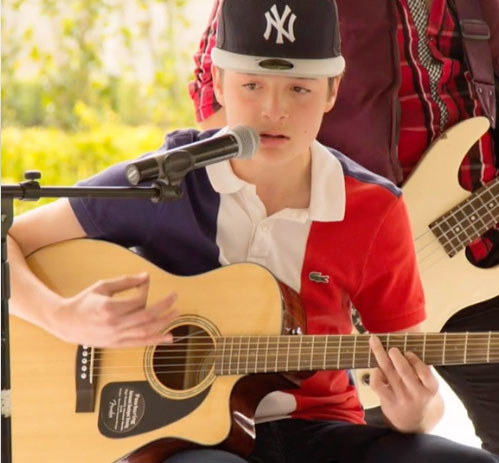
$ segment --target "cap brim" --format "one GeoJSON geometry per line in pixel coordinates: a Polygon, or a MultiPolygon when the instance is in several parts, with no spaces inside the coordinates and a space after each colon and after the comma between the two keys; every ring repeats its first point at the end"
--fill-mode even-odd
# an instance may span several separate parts
{"type": "Polygon", "coordinates": [[[276,58],[245,55],[231,52],[214,47],[211,52],[211,56],[213,64],[221,69],[225,69],[248,73],[289,75],[289,76],[314,78],[323,77],[333,77],[342,74],[345,68],[345,59],[341,56],[323,59],[302,59],[275,57],[276,58]]]}

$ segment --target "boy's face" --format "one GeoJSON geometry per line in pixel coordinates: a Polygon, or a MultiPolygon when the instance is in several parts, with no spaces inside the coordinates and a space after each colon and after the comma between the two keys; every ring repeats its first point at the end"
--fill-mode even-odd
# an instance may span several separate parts
{"type": "Polygon", "coordinates": [[[295,157],[308,155],[310,146],[317,136],[324,114],[334,106],[339,81],[338,77],[331,92],[328,88],[328,78],[308,79],[284,76],[248,74],[226,70],[221,77],[219,69],[213,68],[215,90],[217,99],[225,109],[227,123],[230,127],[240,124],[252,127],[259,133],[261,140],[259,150],[251,161],[268,164],[282,163],[295,157]]]}

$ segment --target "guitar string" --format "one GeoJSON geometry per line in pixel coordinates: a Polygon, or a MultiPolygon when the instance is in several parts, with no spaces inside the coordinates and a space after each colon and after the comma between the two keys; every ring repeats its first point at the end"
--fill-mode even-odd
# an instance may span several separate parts
{"type": "MultiPolygon", "coordinates": [[[[245,358],[251,356],[260,358],[271,355],[278,356],[288,355],[287,348],[280,352],[278,351],[260,352],[256,350],[239,354],[233,353],[232,356],[228,354],[223,354],[215,349],[206,349],[203,351],[197,351],[196,355],[189,358],[207,358],[207,356],[200,355],[199,352],[204,352],[208,353],[217,352],[217,355],[209,355],[210,358],[215,358],[219,359],[228,358],[245,358]]],[[[301,349],[295,348],[290,349],[289,355],[312,356],[334,355],[339,356],[347,356],[352,355],[352,358],[359,359],[371,351],[365,346],[364,351],[356,350],[355,355],[351,352],[341,350],[339,353],[333,348],[321,352],[305,347],[301,349]]],[[[479,346],[469,346],[466,350],[467,355],[486,355],[486,353],[494,354],[499,352],[499,344],[493,345],[488,349],[485,345],[479,346]]],[[[443,349],[428,349],[424,351],[425,356],[442,355],[443,349]]],[[[167,359],[178,360],[179,356],[170,355],[158,356],[154,358],[157,360],[165,360],[167,359]]],[[[464,350],[460,351],[445,351],[445,357],[453,355],[460,356],[464,355],[464,350]]],[[[109,360],[108,356],[103,355],[100,357],[96,357],[94,361],[109,360]]],[[[406,352],[412,352],[417,354],[423,352],[417,349],[407,349],[406,352]]],[[[38,360],[31,362],[28,361],[23,364],[39,364],[38,360]]],[[[50,364],[50,362],[43,362],[43,364],[50,364]]],[[[184,351],[187,353],[193,353],[190,351],[184,351]]]]}
{"type": "MultiPolygon", "coordinates": [[[[446,345],[448,346],[453,342],[463,343],[463,338],[467,339],[467,344],[475,344],[482,342],[486,346],[489,342],[489,336],[491,344],[499,340],[495,340],[499,332],[479,332],[468,332],[468,334],[461,332],[449,332],[445,333],[414,333],[400,334],[390,334],[390,344],[398,342],[403,343],[407,337],[407,344],[412,342],[420,343],[422,338],[426,337],[426,344],[437,343],[443,343],[442,338],[446,337],[446,345]],[[436,337],[439,339],[431,339],[436,337]]],[[[191,347],[195,345],[211,346],[215,343],[229,342],[237,340],[242,344],[243,340],[246,344],[257,343],[262,343],[261,349],[267,346],[267,338],[271,343],[283,344],[283,339],[291,339],[290,344],[300,338],[286,335],[232,335],[224,337],[216,337],[214,343],[214,338],[208,335],[204,336],[197,336],[195,337],[196,343],[190,341],[186,343],[182,343],[175,341],[171,343],[161,343],[154,346],[167,347],[173,346],[177,351],[176,347],[185,345],[191,347]],[[278,338],[276,341],[270,341],[272,338],[278,338]],[[203,340],[200,344],[199,340],[203,340]]],[[[367,344],[371,335],[331,335],[317,334],[315,335],[302,335],[301,338],[307,340],[307,336],[315,336],[316,338],[327,337],[328,343],[339,342],[340,337],[343,346],[367,344]]],[[[106,353],[127,354],[134,352],[141,352],[146,348],[139,348],[107,349],[106,353]]],[[[372,333],[386,342],[387,334],[382,334],[372,333]]],[[[282,348],[287,350],[287,346],[282,348]]]]}
{"type": "MultiPolygon", "coordinates": [[[[491,193],[491,185],[489,185],[471,201],[467,201],[464,203],[451,213],[447,213],[448,215],[445,219],[447,222],[449,218],[454,218],[459,224],[461,220],[457,218],[457,213],[462,212],[466,217],[468,214],[464,212],[464,208],[477,198],[481,200],[481,206],[475,209],[475,213],[480,216],[484,212],[493,217],[484,217],[479,220],[484,224],[478,228],[485,228],[483,233],[497,223],[497,218],[492,214],[497,208],[497,202],[493,210],[489,209],[490,200],[484,203],[481,198],[484,192],[491,193]],[[487,211],[483,211],[484,208],[487,211]]],[[[470,222],[468,226],[462,227],[462,231],[467,235],[466,232],[472,229],[472,232],[478,233],[476,223],[472,223],[470,222]]],[[[415,243],[429,233],[433,233],[430,228],[427,231],[415,238],[415,243]]],[[[493,195],[493,201],[497,200],[493,195]]],[[[439,243],[437,238],[435,236],[435,240],[439,243]]],[[[445,217],[445,214],[439,217],[445,217]]],[[[444,232],[444,236],[448,233],[444,232]]]]}
{"type": "MultiPolygon", "coordinates": [[[[452,227],[449,227],[449,231],[441,233],[442,235],[452,247],[457,248],[450,243],[452,239],[457,239],[463,242],[462,237],[464,235],[466,241],[470,242],[478,237],[497,223],[497,218],[490,213],[495,211],[489,210],[485,204],[482,208],[487,208],[487,212],[492,216],[480,221],[482,223],[471,222],[466,226],[462,226],[460,231],[456,234],[454,238],[449,239],[448,235],[452,227]]],[[[414,238],[416,242],[420,239],[424,238],[426,234],[430,233],[434,234],[428,223],[428,230],[414,238]]],[[[435,235],[434,240],[423,247],[422,250],[430,244],[436,241],[440,243],[435,235]]],[[[459,222],[459,218],[455,220],[459,222]]],[[[453,216],[449,216],[451,219],[453,216]]]]}
{"type": "MultiPolygon", "coordinates": [[[[441,250],[445,251],[444,246],[433,233],[431,229],[429,229],[423,233],[419,235],[414,240],[417,254],[427,253],[421,258],[421,262],[427,259],[433,255],[436,251],[441,250]],[[431,240],[426,243],[421,244],[421,240],[427,238],[427,234],[431,234],[431,240]]],[[[482,233],[478,234],[478,230],[472,225],[462,229],[461,233],[466,235],[467,239],[470,243],[495,225],[497,222],[491,219],[490,221],[484,222],[483,231],[482,233]],[[469,238],[468,232],[471,230],[473,238],[469,238]]],[[[450,257],[447,254],[446,257],[450,257]]]]}
{"type": "MultiPolygon", "coordinates": [[[[253,366],[264,367],[270,360],[273,365],[276,361],[289,362],[297,362],[297,364],[305,366],[310,363],[310,359],[304,359],[300,356],[277,355],[267,356],[269,358],[263,358],[264,356],[249,355],[245,356],[228,358],[224,357],[203,357],[203,360],[211,360],[210,366],[219,359],[225,359],[229,362],[236,364],[238,358],[244,363],[248,360],[254,362],[253,366]]],[[[499,362],[499,349],[495,348],[491,354],[489,362],[483,359],[483,354],[475,352],[468,352],[466,356],[466,363],[462,354],[456,354],[454,357],[445,355],[445,364],[455,362],[461,364],[477,362],[478,363],[495,363],[499,362]]],[[[135,369],[141,369],[144,367],[143,362],[134,364],[122,365],[94,366],[94,370],[106,370],[107,372],[112,370],[135,369]]],[[[354,368],[350,358],[342,359],[340,354],[340,362],[345,362],[340,369],[347,369],[354,368]]],[[[186,367],[185,363],[177,364],[158,364],[157,367],[186,367]]],[[[188,363],[188,367],[206,367],[208,362],[204,361],[199,363],[188,363]]],[[[334,354],[329,356],[328,360],[336,363],[338,359],[337,351],[334,354]]],[[[431,363],[438,363],[441,359],[441,352],[439,355],[431,358],[431,363]]],[[[323,363],[323,355],[319,358],[313,358],[312,361],[323,363]]],[[[375,357],[372,353],[371,355],[362,359],[375,361],[375,357]]],[[[171,368],[166,370],[154,371],[158,373],[165,372],[172,373],[171,368]]],[[[177,373],[197,370],[189,370],[184,368],[176,371],[177,373]]],[[[23,362],[20,364],[16,362],[16,365],[29,365],[29,362],[23,362]]],[[[224,369],[220,364],[216,364],[217,367],[224,369]]],[[[250,371],[253,369],[249,366],[246,370],[250,371]]],[[[293,365],[287,371],[292,371],[293,365]]],[[[230,367],[235,369],[235,364],[230,367]]],[[[220,363],[226,366],[225,362],[220,363]]]]}
{"type": "MultiPolygon", "coordinates": [[[[288,356],[288,352],[270,352],[266,354],[253,352],[247,353],[240,355],[233,354],[232,356],[220,354],[219,351],[216,355],[200,356],[193,356],[192,359],[235,359],[239,358],[243,359],[250,358],[263,360],[266,356],[271,357],[275,360],[276,357],[281,358],[302,358],[304,355],[304,350],[296,352],[291,352],[288,356]]],[[[306,356],[317,357],[322,357],[325,355],[332,357],[344,357],[351,354],[339,352],[335,350],[313,354],[310,350],[305,352],[306,356]]],[[[481,358],[487,353],[482,349],[477,348],[474,350],[469,348],[466,352],[466,357],[473,358],[481,358]]],[[[357,352],[355,356],[347,357],[348,359],[359,360],[366,358],[373,357],[372,351],[367,357],[364,355],[370,353],[366,350],[365,352],[357,352]]],[[[445,352],[445,358],[447,359],[453,356],[456,358],[463,358],[464,351],[459,352],[445,352]]],[[[437,357],[442,356],[443,351],[434,351],[430,352],[427,351],[424,355],[437,357]]],[[[499,353],[499,346],[495,346],[487,352],[493,356],[499,353]]],[[[159,360],[173,359],[171,360],[178,360],[178,356],[174,356],[170,357],[158,357],[159,360]]],[[[41,362],[32,362],[26,361],[21,363],[25,365],[39,365],[41,362]]],[[[139,364],[132,364],[128,365],[124,364],[114,368],[134,367],[139,364]]],[[[55,361],[53,362],[43,362],[43,365],[59,363],[55,361]]],[[[110,360],[104,357],[95,361],[110,360]]],[[[206,352],[218,352],[213,350],[209,350],[206,352]]],[[[143,360],[141,360],[139,365],[143,365],[143,360]]],[[[190,363],[188,365],[194,365],[190,363]]],[[[203,363],[198,364],[202,365],[203,363]]]]}
{"type": "MultiPolygon", "coordinates": [[[[190,359],[207,359],[214,360],[223,359],[234,362],[238,359],[243,359],[243,363],[247,359],[251,359],[256,362],[263,361],[269,357],[275,360],[283,357],[283,353],[276,351],[264,352],[252,351],[241,354],[224,355],[219,352],[212,349],[207,349],[206,352],[210,353],[217,352],[217,355],[201,356],[203,357],[194,356],[190,359]]],[[[499,344],[491,343],[489,350],[481,346],[468,346],[467,351],[445,351],[445,357],[446,361],[462,359],[465,353],[468,360],[481,359],[483,363],[488,363],[483,359],[485,354],[486,356],[492,358],[499,353],[499,344]]],[[[312,349],[306,346],[301,349],[291,349],[291,354],[285,357],[291,359],[300,358],[305,364],[308,360],[302,359],[304,355],[314,358],[319,356],[321,361],[326,353],[328,357],[341,357],[342,353],[335,350],[323,352],[317,352],[314,354],[312,349]]],[[[434,356],[438,361],[443,354],[443,349],[429,349],[425,351],[425,357],[427,361],[434,356]]],[[[366,357],[363,355],[369,353],[366,346],[364,351],[358,349],[352,359],[356,361],[365,358],[374,358],[372,352],[366,357]]],[[[112,367],[109,366],[103,367],[94,366],[95,369],[104,368],[134,368],[139,365],[121,365],[112,367]]],[[[155,360],[178,360],[178,356],[158,356],[155,360]]],[[[199,364],[189,363],[190,366],[204,366],[205,362],[199,364]]],[[[22,362],[23,365],[39,363],[40,362],[22,362]]],[[[103,359],[110,360],[104,356],[99,359],[95,359],[96,362],[103,359]]],[[[345,352],[346,355],[350,355],[350,352],[345,352]]],[[[176,366],[173,364],[168,364],[168,366],[176,366]]],[[[44,364],[50,364],[50,362],[44,362],[44,364]]],[[[351,365],[350,361],[347,366],[351,365]]],[[[140,365],[143,365],[141,360],[140,365]]]]}
{"type": "MultiPolygon", "coordinates": [[[[250,338],[243,338],[237,342],[229,341],[226,343],[227,349],[231,345],[237,349],[240,348],[256,347],[255,344],[259,344],[257,350],[272,349],[276,346],[283,350],[287,350],[289,345],[289,349],[299,349],[301,346],[295,346],[282,340],[288,337],[283,335],[280,340],[266,342],[267,336],[260,336],[260,341],[255,336],[250,338]]],[[[449,332],[445,344],[446,349],[464,347],[471,348],[492,345],[499,341],[492,336],[489,343],[488,334],[479,339],[472,339],[471,333],[467,342],[463,344],[463,339],[452,339],[449,332]]],[[[211,337],[205,337],[211,342],[203,342],[179,344],[170,344],[168,343],[156,345],[156,349],[160,346],[172,352],[190,352],[193,350],[200,350],[201,347],[210,349],[215,345],[222,346],[222,340],[217,343],[212,342],[211,337]],[[178,346],[187,346],[187,349],[178,349],[178,346]]],[[[94,353],[94,358],[99,358],[99,356],[118,355],[129,355],[134,352],[143,352],[146,348],[139,348],[134,350],[130,349],[108,349],[104,352],[98,351],[94,353]]],[[[369,348],[368,339],[358,338],[357,341],[350,339],[342,340],[342,345],[345,349],[354,347],[361,348],[369,348]]],[[[437,351],[443,348],[443,341],[440,339],[436,340],[432,340],[430,335],[426,337],[426,352],[431,352],[432,348],[437,351]]],[[[421,341],[407,338],[407,351],[410,351],[409,347],[416,349],[421,345],[421,341]]],[[[389,347],[399,347],[406,342],[400,338],[398,342],[392,335],[390,342],[389,347]]],[[[334,348],[335,340],[328,339],[328,348],[334,348]]],[[[305,345],[302,340],[302,349],[309,349],[312,347],[305,345]]],[[[230,338],[239,338],[239,336],[230,336],[230,338]]],[[[315,350],[320,348],[320,345],[316,345],[315,350]]],[[[318,338],[324,335],[314,335],[318,338]]],[[[338,339],[335,344],[340,344],[338,339]]]]}
{"type": "MultiPolygon", "coordinates": [[[[484,186],[483,190],[479,193],[471,193],[470,196],[453,210],[452,209],[435,220],[439,220],[445,217],[445,221],[447,221],[451,218],[455,219],[459,224],[461,221],[457,216],[458,213],[463,213],[464,217],[470,215],[464,211],[465,207],[476,202],[476,198],[480,200],[480,206],[473,211],[479,216],[481,216],[483,212],[492,217],[486,217],[480,218],[480,221],[487,222],[487,227],[490,220],[493,224],[497,223],[497,195],[492,190],[493,187],[499,186],[499,181],[493,179],[489,184],[484,186]],[[492,199],[481,198],[485,193],[490,194],[492,199]],[[493,209],[490,209],[490,204],[493,204],[493,209]],[[481,209],[486,209],[485,212],[481,209]],[[476,196],[473,199],[472,196],[476,196]]],[[[464,229],[467,230],[470,228],[475,228],[473,223],[470,222],[469,226],[464,229]]]]}
{"type": "MultiPolygon", "coordinates": [[[[245,353],[241,355],[237,354],[229,355],[224,355],[219,352],[212,350],[207,350],[208,353],[218,352],[214,355],[201,356],[199,355],[191,356],[189,360],[196,359],[235,359],[242,358],[240,359],[252,358],[254,359],[268,357],[276,358],[296,356],[303,356],[322,357],[325,355],[333,357],[343,356],[341,351],[338,355],[338,351],[317,352],[314,354],[311,350],[298,352],[292,352],[289,356],[287,352],[269,352],[265,354],[253,352],[245,353]]],[[[494,354],[499,353],[499,346],[495,346],[495,347],[485,352],[483,349],[468,349],[466,353],[466,357],[470,356],[470,359],[474,354],[475,358],[482,357],[488,353],[494,354]]],[[[356,360],[359,360],[364,358],[369,358],[369,353],[366,348],[366,352],[358,352],[352,358],[356,360]],[[367,357],[364,355],[368,353],[367,357]]],[[[464,351],[460,352],[445,352],[445,358],[453,356],[457,358],[463,357],[464,351]]],[[[157,360],[178,360],[178,356],[165,356],[163,357],[158,357],[157,360]]],[[[425,355],[430,356],[442,356],[442,351],[426,352],[425,355]]],[[[373,353],[370,353],[372,358],[373,353]]],[[[124,364],[119,367],[125,366],[124,364]]],[[[183,365],[183,363],[178,365],[183,365]]]]}
{"type": "MultiPolygon", "coordinates": [[[[177,375],[191,373],[199,373],[200,369],[209,370],[216,369],[222,372],[226,371],[233,375],[246,372],[251,373],[256,369],[258,373],[269,372],[283,371],[293,372],[294,368],[300,371],[306,371],[323,370],[323,359],[315,359],[317,365],[313,365],[308,366],[309,361],[298,358],[277,359],[278,366],[276,371],[275,363],[277,358],[272,357],[269,364],[251,357],[247,361],[254,361],[253,368],[244,366],[237,366],[237,360],[233,360],[233,365],[210,363],[189,364],[189,369],[184,368],[177,370],[165,369],[167,370],[154,369],[154,374],[163,376],[173,374],[177,375]],[[287,369],[284,367],[288,365],[287,369]]],[[[97,377],[124,375],[137,371],[143,372],[144,368],[143,364],[132,365],[93,367],[92,376],[97,377]]],[[[464,363],[462,357],[450,358],[446,356],[445,363],[440,362],[440,358],[432,359],[431,365],[454,365],[477,364],[494,364],[499,362],[499,351],[490,356],[490,361],[484,361],[482,357],[467,356],[464,363]]],[[[337,368],[337,359],[330,358],[326,360],[331,362],[331,366],[326,363],[326,370],[366,369],[367,365],[354,366],[349,362],[340,359],[340,368],[337,368]]],[[[374,356],[371,356],[371,369],[376,365],[374,356]]],[[[246,357],[242,357],[241,362],[246,363],[246,357]]],[[[32,376],[33,372],[28,372],[25,376],[32,376]]],[[[171,365],[172,366],[185,366],[183,364],[171,365]]],[[[58,376],[51,373],[50,376],[58,376]]],[[[165,365],[158,365],[162,367],[165,365]]]]}
{"type": "MultiPolygon", "coordinates": [[[[428,271],[440,262],[445,259],[449,259],[451,258],[446,252],[443,246],[436,237],[431,241],[431,242],[421,248],[416,245],[416,251],[419,270],[421,274],[423,274],[428,271]],[[437,256],[437,259],[429,260],[430,258],[437,256]],[[422,254],[423,251],[426,251],[426,255],[422,254]]],[[[425,235],[432,232],[430,230],[421,235],[420,239],[425,235]]],[[[495,224],[495,222],[490,224],[491,229],[495,224]]]]}
{"type": "MultiPolygon", "coordinates": [[[[252,343],[247,343],[245,344],[232,344],[232,347],[236,349],[253,349],[256,351],[265,351],[268,349],[276,349],[277,344],[266,346],[257,347],[252,343]]],[[[207,344],[208,347],[203,347],[195,346],[194,350],[190,345],[188,349],[177,349],[169,352],[181,353],[204,352],[208,352],[215,347],[211,344],[207,344]]],[[[489,344],[487,341],[478,343],[467,344],[467,349],[485,349],[489,344]]],[[[443,346],[439,345],[426,347],[423,351],[427,353],[440,352],[443,350],[443,346]]],[[[99,358],[99,356],[118,355],[129,355],[125,352],[121,353],[110,351],[104,353],[94,354],[94,358],[99,358]]],[[[301,350],[318,351],[322,349],[320,345],[313,348],[310,346],[302,345],[301,350]]],[[[418,351],[422,351],[419,345],[413,346],[408,345],[404,352],[418,351]]],[[[459,344],[451,345],[447,344],[445,348],[446,350],[450,349],[465,348],[464,344],[459,344]]],[[[342,345],[342,349],[345,353],[349,353],[347,349],[353,348],[355,344],[345,344],[342,345]]],[[[368,344],[362,345],[358,344],[355,346],[358,353],[360,349],[369,349],[368,344]]],[[[394,345],[390,345],[390,348],[394,347],[403,352],[402,344],[396,344],[394,345]]],[[[337,346],[331,345],[326,348],[327,351],[335,349],[337,346]]],[[[283,348],[282,343],[278,348],[283,351],[287,351],[288,350],[287,346],[283,348]]],[[[300,346],[290,346],[291,350],[295,349],[300,350],[300,346]]],[[[496,347],[493,341],[490,344],[491,348],[496,347]]],[[[172,355],[172,359],[176,356],[172,355]]]]}
{"type": "MultiPolygon", "coordinates": [[[[453,252],[458,252],[474,240],[493,227],[497,222],[494,217],[488,220],[483,222],[482,226],[476,227],[473,223],[466,227],[461,228],[461,231],[453,238],[449,239],[446,232],[441,235],[445,238],[447,244],[450,244],[453,252]],[[455,246],[450,242],[454,239],[458,239],[460,242],[458,246],[455,246]],[[463,234],[465,239],[462,239],[463,234]],[[467,245],[463,242],[469,243],[467,245]]],[[[431,247],[435,244],[444,249],[444,246],[430,228],[429,229],[414,239],[416,247],[418,244],[420,253],[427,251],[427,256],[431,256],[434,251],[431,247]],[[420,240],[426,238],[428,234],[431,234],[431,241],[428,242],[421,245],[420,240]]]]}

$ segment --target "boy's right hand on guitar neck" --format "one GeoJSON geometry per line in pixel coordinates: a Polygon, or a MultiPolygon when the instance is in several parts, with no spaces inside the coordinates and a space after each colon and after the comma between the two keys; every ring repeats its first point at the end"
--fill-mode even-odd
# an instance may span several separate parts
{"type": "Polygon", "coordinates": [[[146,309],[146,303],[150,279],[146,272],[136,275],[132,275],[99,281],[71,298],[63,299],[62,304],[54,310],[48,320],[47,330],[67,342],[92,346],[111,348],[141,346],[160,343],[169,343],[173,341],[171,333],[161,334],[162,330],[178,315],[172,307],[177,298],[176,294],[172,293],[146,309]],[[125,297],[111,297],[115,294],[129,289],[136,289],[133,294],[125,297]]]}

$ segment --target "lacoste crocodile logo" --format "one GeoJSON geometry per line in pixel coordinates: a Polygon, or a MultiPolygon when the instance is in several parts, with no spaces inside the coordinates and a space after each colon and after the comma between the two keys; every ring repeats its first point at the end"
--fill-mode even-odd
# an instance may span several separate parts
{"type": "Polygon", "coordinates": [[[330,279],[329,275],[322,275],[322,273],[320,272],[314,271],[309,273],[309,279],[314,282],[328,284],[330,279]]]}

